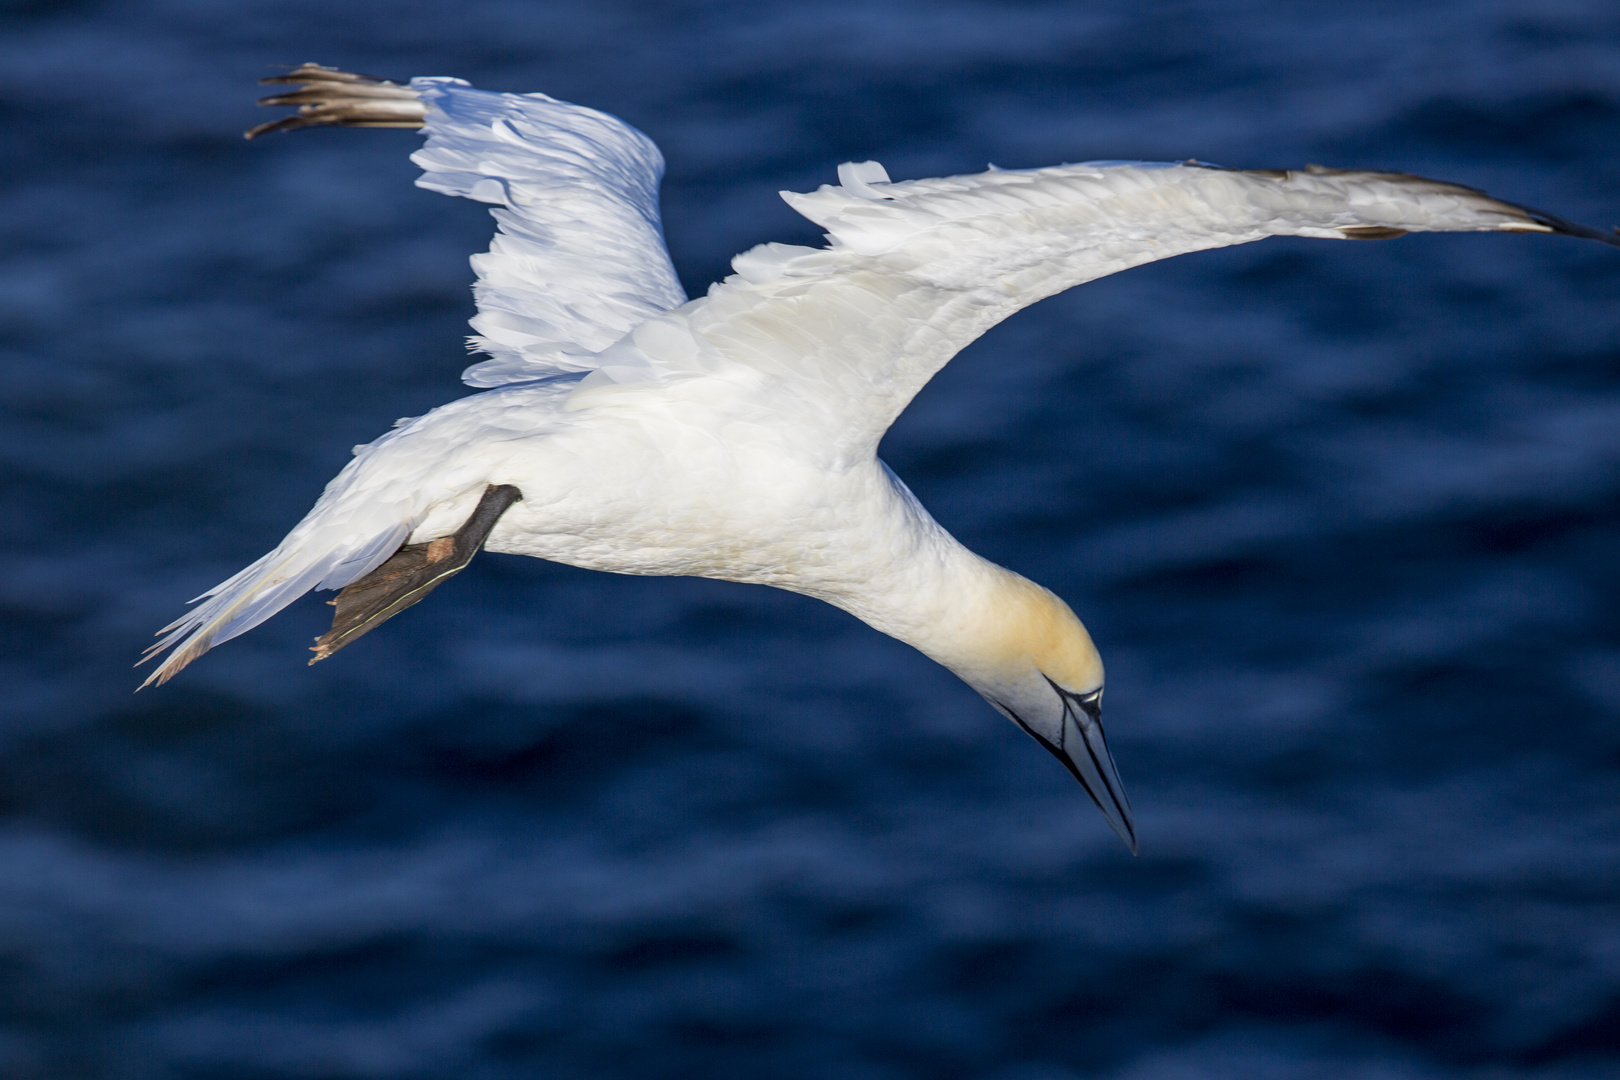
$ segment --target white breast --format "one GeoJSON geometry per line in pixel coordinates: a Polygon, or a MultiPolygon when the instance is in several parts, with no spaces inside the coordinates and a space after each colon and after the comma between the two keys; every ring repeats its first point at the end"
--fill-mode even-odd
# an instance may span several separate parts
{"type": "MultiPolygon", "coordinates": [[[[535,556],[587,568],[635,574],[703,576],[776,585],[816,595],[862,589],[936,526],[881,463],[872,458],[838,471],[802,454],[772,425],[692,401],[650,395],[562,415],[541,434],[486,444],[490,483],[517,485],[525,497],[505,514],[485,545],[490,551],[535,556]]],[[[464,519],[471,506],[463,495],[435,507],[416,532],[423,540],[464,519]]]]}

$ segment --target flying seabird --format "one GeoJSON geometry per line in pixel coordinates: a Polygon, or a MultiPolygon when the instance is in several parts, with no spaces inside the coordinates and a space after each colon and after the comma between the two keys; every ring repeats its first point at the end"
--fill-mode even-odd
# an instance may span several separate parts
{"type": "Polygon", "coordinates": [[[837,185],[782,198],[828,234],[825,248],[765,243],[734,258],[733,274],[693,301],[684,296],[662,238],[657,191],[664,161],[651,139],[610,115],[538,94],[487,93],[454,78],[418,78],[404,84],[310,64],[264,82],[299,85],[261,103],[298,106],[296,114],[252,129],[247,136],[314,126],[425,128],[418,186],[491,204],[499,228],[489,251],[476,256],[474,347],[490,357],[466,369],[465,382],[484,390],[409,420],[362,448],[275,550],[197,599],[203,601],[165,629],[147,658],[174,647],[146,682],[164,682],[208,649],[257,625],[311,589],[340,589],[332,628],[316,641],[314,664],[422,598],[485,548],[617,573],[697,576],[773,585],[827,601],[942,663],[1063,762],[1134,853],[1136,828],[1099,719],[1105,669],[1084,625],[1054,593],[969,551],[940,527],[875,453],[883,434],[924,384],[963,347],[1020,308],[1084,282],[1169,256],[1281,236],[1377,240],[1415,232],[1527,232],[1579,236],[1619,245],[1617,237],[1456,184],[1399,173],[1336,169],[1236,170],[1200,163],[1096,162],[895,182],[876,161],[840,164],[837,185]]]}

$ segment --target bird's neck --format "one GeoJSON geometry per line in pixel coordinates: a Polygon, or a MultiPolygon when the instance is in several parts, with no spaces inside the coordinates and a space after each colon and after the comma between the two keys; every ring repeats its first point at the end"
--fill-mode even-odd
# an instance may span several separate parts
{"type": "Polygon", "coordinates": [[[861,587],[841,594],[821,596],[882,632],[910,644],[984,692],[1009,679],[1024,681],[1038,672],[1077,692],[1102,684],[1102,664],[1086,630],[1067,605],[1050,591],[973,553],[937,524],[896,479],[893,484],[900,499],[888,519],[896,539],[861,587]]]}

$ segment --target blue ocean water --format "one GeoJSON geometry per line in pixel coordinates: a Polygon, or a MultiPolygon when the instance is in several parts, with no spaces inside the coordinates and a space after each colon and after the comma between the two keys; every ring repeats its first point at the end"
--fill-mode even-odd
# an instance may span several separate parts
{"type": "Polygon", "coordinates": [[[1546,237],[1444,236],[1365,244],[1278,240],[1146,266],[1045,302],[993,331],[938,376],[884,442],[884,455],[944,524],[975,549],[1056,589],[1085,617],[1109,662],[1109,735],[1138,815],[1143,855],[1132,859],[1053,760],[942,669],[838,612],[797,596],[719,582],[619,577],[490,554],[420,605],[318,668],[303,664],[330,611],[315,596],[139,697],[129,663],[186,601],[274,545],[359,442],[459,394],[472,254],[492,231],[484,208],[413,189],[410,132],[319,131],[245,144],[257,77],[308,59],[389,76],[454,74],[491,89],[538,90],[620,114],[666,150],[666,230],[684,281],[696,293],[753,243],[818,239],[775,195],[832,181],[837,162],[877,158],[898,178],[1111,157],[1392,168],[1455,180],[1602,227],[1620,221],[1620,9],[1597,0],[928,2],[611,3],[22,0],[0,5],[0,380],[5,688],[0,704],[0,1076],[33,1078],[684,1078],[1105,1080],[1586,1080],[1620,1073],[1620,253],[1546,237]]]}

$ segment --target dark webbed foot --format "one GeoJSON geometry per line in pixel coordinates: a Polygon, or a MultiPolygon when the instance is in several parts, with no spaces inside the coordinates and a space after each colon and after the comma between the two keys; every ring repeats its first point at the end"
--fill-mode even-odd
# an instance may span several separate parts
{"type": "Polygon", "coordinates": [[[522,496],[518,488],[509,485],[489,486],[468,521],[454,534],[425,543],[403,546],[373,571],[344,588],[331,603],[336,609],[331,630],[317,639],[311,664],[327,657],[420,600],[449,577],[464,569],[482,546],[501,515],[522,496]]]}

